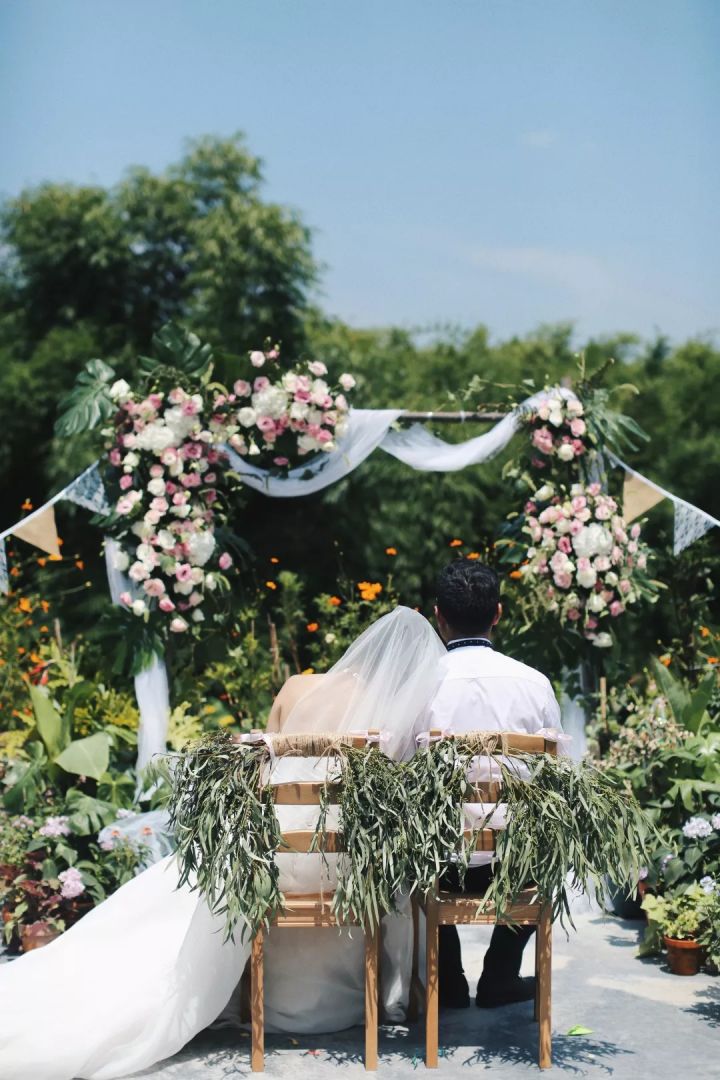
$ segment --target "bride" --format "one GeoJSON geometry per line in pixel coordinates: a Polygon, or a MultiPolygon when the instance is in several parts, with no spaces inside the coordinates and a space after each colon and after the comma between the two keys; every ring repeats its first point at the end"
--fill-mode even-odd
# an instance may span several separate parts
{"type": "MultiPolygon", "coordinates": [[[[179,869],[174,855],[169,855],[131,880],[50,945],[0,966],[0,1076],[5,1080],[110,1080],[144,1068],[175,1053],[224,1011],[234,993],[249,954],[249,941],[225,941],[223,918],[213,915],[199,892],[178,884],[179,869]]],[[[383,749],[396,759],[412,756],[416,723],[435,692],[443,646],[427,620],[412,610],[400,606],[364,632],[325,676],[293,676],[282,689],[270,714],[269,729],[287,733],[380,730],[383,749]]],[[[268,935],[266,947],[266,1028],[301,1032],[337,1030],[363,1021],[362,935],[334,930],[276,930],[268,935]]],[[[383,1004],[389,1017],[399,1019],[408,994],[411,920],[390,915],[383,926],[383,1004]]],[[[281,888],[285,893],[317,891],[321,880],[321,855],[277,854],[281,888]]],[[[328,765],[312,759],[280,758],[273,769],[272,782],[318,778],[328,765]]],[[[311,807],[278,807],[282,828],[314,827],[297,816],[318,811],[311,807]]]]}

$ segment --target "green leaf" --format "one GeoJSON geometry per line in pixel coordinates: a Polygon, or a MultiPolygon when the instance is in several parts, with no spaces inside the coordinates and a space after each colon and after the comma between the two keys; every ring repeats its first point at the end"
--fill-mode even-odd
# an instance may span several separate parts
{"type": "Polygon", "coordinates": [[[566,1034],[569,1036],[581,1036],[588,1035],[593,1033],[593,1029],[588,1028],[581,1025],[575,1025],[568,1030],[566,1034]]]}
{"type": "Polygon", "coordinates": [[[139,367],[142,374],[151,377],[159,366],[173,368],[185,375],[202,381],[211,375],[213,354],[211,346],[207,344],[203,345],[195,334],[170,321],[153,336],[153,344],[156,357],[139,357],[139,367]]]}
{"type": "Polygon", "coordinates": [[[89,835],[97,832],[116,818],[117,808],[112,804],[85,794],[75,789],[70,789],[67,793],[65,803],[65,810],[69,817],[69,825],[73,832],[79,835],[89,835]]]}
{"type": "Polygon", "coordinates": [[[656,657],[651,657],[651,664],[656,678],[664,695],[668,700],[675,719],[679,723],[684,723],[683,716],[691,701],[690,695],[681,682],[673,677],[668,670],[656,657]]]}
{"type": "Polygon", "coordinates": [[[109,386],[115,378],[115,371],[101,359],[96,358],[87,362],[84,370],[78,375],[74,389],[60,402],[60,413],[56,422],[55,431],[58,436],[69,436],[89,431],[110,418],[115,413],[115,406],[109,395],[109,386]]]}
{"type": "Polygon", "coordinates": [[[107,772],[109,760],[110,739],[106,733],[99,732],[85,738],[77,740],[69,744],[63,752],[54,758],[55,763],[62,767],[65,771],[99,780],[102,775],[107,772]]]}
{"type": "Polygon", "coordinates": [[[46,748],[48,755],[53,758],[62,751],[67,743],[67,735],[61,714],[57,711],[46,690],[39,686],[31,685],[29,689],[38,732],[46,748]]]}
{"type": "Polygon", "coordinates": [[[683,712],[682,721],[689,730],[696,734],[700,730],[707,707],[712,697],[716,684],[715,672],[711,672],[700,684],[693,693],[683,712]]]}

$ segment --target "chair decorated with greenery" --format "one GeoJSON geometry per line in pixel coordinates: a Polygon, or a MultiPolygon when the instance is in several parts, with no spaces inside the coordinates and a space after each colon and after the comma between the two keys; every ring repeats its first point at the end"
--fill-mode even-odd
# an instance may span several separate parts
{"type": "MultiPolygon", "coordinates": [[[[365,1069],[375,1071],[378,1063],[378,997],[380,930],[379,923],[375,922],[374,926],[364,925],[365,1023],[365,1069]]],[[[339,917],[334,910],[332,892],[309,894],[284,894],[284,909],[270,918],[270,926],[301,929],[345,925],[351,920],[339,917]]],[[[264,1072],[264,945],[265,931],[261,925],[253,936],[249,963],[250,983],[251,1067],[253,1072],[264,1072]]],[[[338,782],[295,781],[271,784],[272,798],[275,807],[308,806],[336,806],[340,800],[342,779],[338,782]]],[[[340,854],[346,850],[338,829],[321,824],[320,829],[306,830],[282,829],[278,853],[308,853],[320,851],[330,854],[340,854]]],[[[273,752],[276,756],[315,757],[331,752],[338,736],[320,735],[276,735],[266,737],[272,739],[273,752]]],[[[376,733],[368,732],[368,737],[353,737],[347,741],[354,747],[364,747],[376,733]]]]}
{"type": "MultiPolygon", "coordinates": [[[[494,903],[487,902],[484,894],[463,893],[459,895],[443,890],[438,876],[434,886],[425,895],[419,894],[414,901],[414,943],[411,999],[413,1011],[423,1001],[425,1010],[426,1067],[438,1067],[439,1041],[439,926],[444,925],[493,925],[498,922],[537,926],[535,955],[536,987],[534,1017],[539,1023],[539,1067],[544,1070],[551,1066],[551,988],[552,920],[551,906],[532,885],[519,889],[512,902],[499,913],[494,903]],[[419,908],[425,913],[426,953],[426,972],[424,994],[419,977],[419,908]]],[[[485,754],[507,756],[548,754],[556,756],[557,742],[542,736],[508,733],[469,732],[462,735],[462,742],[468,744],[477,741],[485,754]]],[[[462,804],[497,803],[502,787],[501,781],[473,782],[462,795],[462,804]]],[[[498,829],[481,827],[478,831],[466,830],[462,838],[466,858],[469,851],[495,852],[498,829]]],[[[430,731],[430,740],[443,738],[441,731],[430,731]]]]}

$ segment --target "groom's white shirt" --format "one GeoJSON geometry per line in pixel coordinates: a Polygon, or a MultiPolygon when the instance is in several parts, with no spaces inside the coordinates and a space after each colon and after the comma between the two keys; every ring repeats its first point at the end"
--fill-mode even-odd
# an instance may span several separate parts
{"type": "MultiPolygon", "coordinates": [[[[422,719],[422,731],[437,729],[459,733],[472,730],[494,730],[533,734],[547,728],[562,731],[560,709],[551,684],[542,673],[490,647],[476,646],[456,647],[440,660],[440,682],[434,697],[422,719]]],[[[479,767],[472,770],[470,775],[472,780],[485,780],[493,778],[488,762],[483,759],[479,767]]],[[[466,807],[471,817],[484,816],[492,807],[487,804],[466,807]]],[[[493,860],[490,853],[478,853],[471,857],[471,865],[483,865],[493,860]]],[[[504,822],[504,814],[499,810],[490,823],[500,827],[504,822]]]]}

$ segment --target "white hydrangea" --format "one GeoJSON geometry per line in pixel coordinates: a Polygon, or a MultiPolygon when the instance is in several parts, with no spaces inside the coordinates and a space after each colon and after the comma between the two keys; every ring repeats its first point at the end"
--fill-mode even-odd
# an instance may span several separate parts
{"type": "Polygon", "coordinates": [[[216,545],[215,537],[208,530],[192,534],[187,543],[189,557],[189,561],[196,566],[201,567],[205,565],[212,555],[216,545]]]}
{"type": "Polygon", "coordinates": [[[281,387],[271,386],[252,394],[252,404],[258,415],[267,416],[273,419],[278,419],[286,414],[288,403],[288,395],[281,387]]]}
{"type": "Polygon", "coordinates": [[[593,557],[597,555],[609,555],[614,547],[612,533],[598,523],[593,523],[582,528],[572,539],[573,547],[579,557],[593,557]]]}

